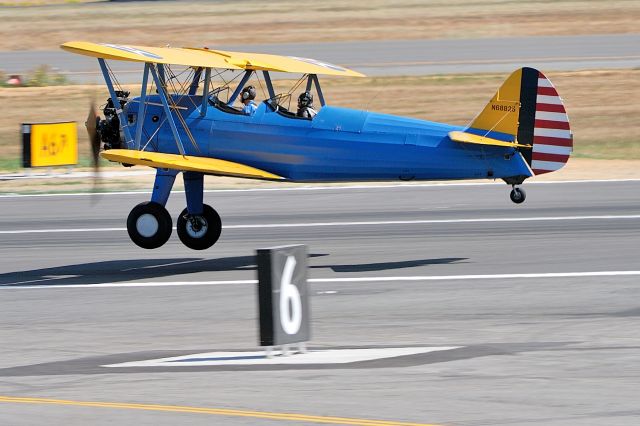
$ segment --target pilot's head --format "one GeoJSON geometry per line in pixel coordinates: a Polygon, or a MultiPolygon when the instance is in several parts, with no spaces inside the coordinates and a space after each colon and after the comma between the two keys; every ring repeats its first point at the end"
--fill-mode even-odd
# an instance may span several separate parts
{"type": "Polygon", "coordinates": [[[298,107],[301,108],[308,107],[312,107],[313,102],[313,98],[312,94],[308,91],[304,91],[306,92],[301,93],[298,99],[298,107]]]}
{"type": "Polygon", "coordinates": [[[254,100],[256,96],[256,90],[254,86],[246,86],[241,92],[241,102],[245,104],[252,100],[254,100]]]}

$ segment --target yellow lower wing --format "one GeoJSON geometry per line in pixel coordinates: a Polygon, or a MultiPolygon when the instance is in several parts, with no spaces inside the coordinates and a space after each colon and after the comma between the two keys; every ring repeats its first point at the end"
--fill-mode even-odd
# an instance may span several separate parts
{"type": "Polygon", "coordinates": [[[459,131],[452,131],[448,133],[450,139],[457,142],[495,146],[510,147],[531,148],[533,145],[524,144],[520,144],[516,142],[508,142],[486,137],[481,136],[465,132],[459,131]]]}
{"type": "Polygon", "coordinates": [[[147,166],[155,168],[164,168],[185,171],[192,171],[215,175],[257,179],[278,180],[283,180],[284,178],[262,170],[238,163],[213,158],[192,156],[185,156],[172,154],[120,149],[112,149],[100,153],[101,157],[114,162],[147,166]]]}

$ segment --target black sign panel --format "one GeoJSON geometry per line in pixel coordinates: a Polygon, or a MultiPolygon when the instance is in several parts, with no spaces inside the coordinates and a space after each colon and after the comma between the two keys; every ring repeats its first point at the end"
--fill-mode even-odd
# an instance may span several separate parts
{"type": "Polygon", "coordinates": [[[305,245],[298,245],[261,249],[257,250],[260,339],[261,346],[278,346],[286,344],[303,342],[310,340],[310,314],[307,281],[307,250],[305,245]]]}

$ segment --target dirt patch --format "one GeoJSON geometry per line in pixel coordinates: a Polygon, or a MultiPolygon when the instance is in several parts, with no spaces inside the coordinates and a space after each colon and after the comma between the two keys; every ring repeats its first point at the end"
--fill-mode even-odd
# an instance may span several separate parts
{"type": "Polygon", "coordinates": [[[329,0],[302,3],[291,0],[269,1],[228,1],[98,2],[63,4],[59,0],[47,1],[21,2],[14,0],[0,4],[52,4],[46,7],[3,7],[3,20],[0,29],[0,50],[56,50],[59,44],[72,40],[163,46],[169,43],[175,46],[193,46],[248,43],[319,42],[325,41],[502,37],[517,37],[533,35],[552,35],[634,33],[640,20],[640,2],[619,0],[600,2],[584,0],[536,1],[454,0],[435,0],[431,1],[401,0],[391,2],[384,0],[353,1],[329,0]]]}

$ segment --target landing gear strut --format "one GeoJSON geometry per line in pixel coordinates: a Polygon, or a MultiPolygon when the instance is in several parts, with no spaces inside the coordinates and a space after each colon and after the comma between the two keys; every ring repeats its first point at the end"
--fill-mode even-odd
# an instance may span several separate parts
{"type": "Polygon", "coordinates": [[[513,184],[513,188],[510,194],[510,198],[513,203],[519,204],[524,202],[526,198],[526,192],[521,188],[517,187],[513,184]]]}
{"type": "Polygon", "coordinates": [[[186,207],[179,216],[177,222],[177,232],[180,239],[183,244],[188,247],[195,250],[203,250],[208,248],[215,244],[220,237],[222,226],[220,217],[216,211],[209,205],[203,203],[203,213],[200,215],[190,215],[186,207]]]}

